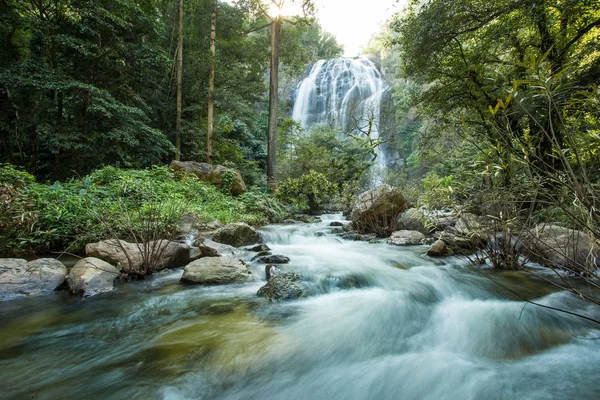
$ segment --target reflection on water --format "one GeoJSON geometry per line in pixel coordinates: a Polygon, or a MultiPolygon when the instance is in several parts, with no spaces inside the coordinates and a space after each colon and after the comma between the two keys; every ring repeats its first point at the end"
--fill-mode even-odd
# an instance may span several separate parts
{"type": "MultiPolygon", "coordinates": [[[[539,302],[569,308],[598,317],[593,308],[547,284],[518,272],[479,271],[475,273],[458,259],[432,260],[425,255],[427,247],[404,248],[378,243],[346,241],[334,235],[317,236],[316,232],[329,231],[328,223],[342,217],[328,214],[321,223],[265,227],[265,239],[274,252],[292,258],[282,269],[300,272],[308,299],[273,305],[254,295],[262,283],[205,287],[179,284],[181,270],[159,274],[149,280],[118,285],[118,291],[86,299],[73,298],[62,292],[0,303],[0,378],[3,398],[33,398],[258,399],[432,399],[565,398],[594,399],[600,397],[600,385],[595,378],[600,364],[600,340],[588,340],[600,335],[600,331],[583,320],[519,302],[491,280],[488,276],[539,302]]],[[[264,265],[254,263],[251,267],[264,279],[264,265]]]]}

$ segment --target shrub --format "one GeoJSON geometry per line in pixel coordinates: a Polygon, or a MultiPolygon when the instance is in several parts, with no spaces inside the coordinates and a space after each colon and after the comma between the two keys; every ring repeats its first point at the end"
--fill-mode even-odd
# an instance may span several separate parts
{"type": "Polygon", "coordinates": [[[303,175],[299,178],[295,179],[289,179],[279,185],[276,194],[278,198],[285,202],[297,205],[299,209],[306,210],[313,212],[320,210],[325,201],[334,193],[335,187],[329,181],[324,174],[312,170],[308,173],[303,175]]]}

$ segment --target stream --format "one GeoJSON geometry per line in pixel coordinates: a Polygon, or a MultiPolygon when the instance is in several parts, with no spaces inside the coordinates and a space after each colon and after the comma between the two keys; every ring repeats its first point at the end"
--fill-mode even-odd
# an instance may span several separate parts
{"type": "MultiPolygon", "coordinates": [[[[0,399],[100,398],[105,399],[345,399],[600,399],[600,329],[589,321],[521,302],[500,286],[505,284],[524,296],[546,305],[565,308],[599,319],[598,309],[524,272],[495,271],[485,267],[474,269],[458,258],[435,259],[425,256],[428,246],[402,247],[344,240],[330,231],[329,222],[344,220],[340,215],[328,214],[321,223],[265,226],[261,232],[274,253],[288,256],[292,261],[279,269],[301,273],[308,298],[273,304],[255,295],[264,282],[264,264],[250,263],[262,281],[239,285],[203,286],[180,284],[182,269],[159,273],[144,281],[120,283],[116,291],[84,299],[59,292],[0,303],[0,399]]],[[[242,253],[240,257],[248,262],[255,253],[242,253]]]]}

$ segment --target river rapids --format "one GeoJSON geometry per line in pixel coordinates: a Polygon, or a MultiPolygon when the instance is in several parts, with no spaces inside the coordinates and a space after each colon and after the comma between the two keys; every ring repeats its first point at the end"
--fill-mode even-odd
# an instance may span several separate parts
{"type": "MultiPolygon", "coordinates": [[[[598,309],[523,272],[497,272],[484,267],[474,269],[458,258],[438,260],[425,256],[427,246],[396,247],[381,243],[352,242],[337,237],[328,226],[331,221],[343,219],[340,215],[324,215],[322,223],[267,226],[261,232],[274,253],[291,257],[291,262],[280,269],[301,273],[307,299],[272,304],[255,295],[264,282],[264,265],[250,263],[262,281],[241,285],[203,286],[180,284],[181,269],[157,274],[146,281],[122,283],[114,292],[83,299],[59,292],[0,303],[0,399],[55,399],[78,398],[126,399],[271,399],[293,400],[426,399],[600,399],[600,329],[589,321],[524,303],[502,288],[508,286],[525,297],[546,305],[562,307],[599,319],[598,309]]],[[[240,253],[240,257],[248,261],[253,253],[240,253]]]]}

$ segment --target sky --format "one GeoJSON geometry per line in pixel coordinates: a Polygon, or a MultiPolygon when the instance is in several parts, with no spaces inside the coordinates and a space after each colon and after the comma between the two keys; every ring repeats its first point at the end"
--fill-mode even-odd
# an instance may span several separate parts
{"type": "Polygon", "coordinates": [[[344,55],[348,57],[357,56],[360,52],[361,48],[365,46],[373,34],[378,32],[383,23],[395,13],[403,8],[407,1],[403,0],[315,0],[317,7],[317,17],[323,29],[335,35],[338,42],[344,46],[344,55]]]}
{"type": "MultiPolygon", "coordinates": [[[[361,48],[365,47],[372,35],[378,32],[383,23],[391,17],[396,11],[400,11],[409,0],[314,0],[316,7],[316,16],[324,30],[333,34],[339,43],[344,46],[344,56],[351,57],[359,55],[361,48]]],[[[283,14],[288,15],[300,14],[299,4],[301,0],[285,0],[283,14]]],[[[224,0],[230,3],[234,0],[224,0]]]]}

